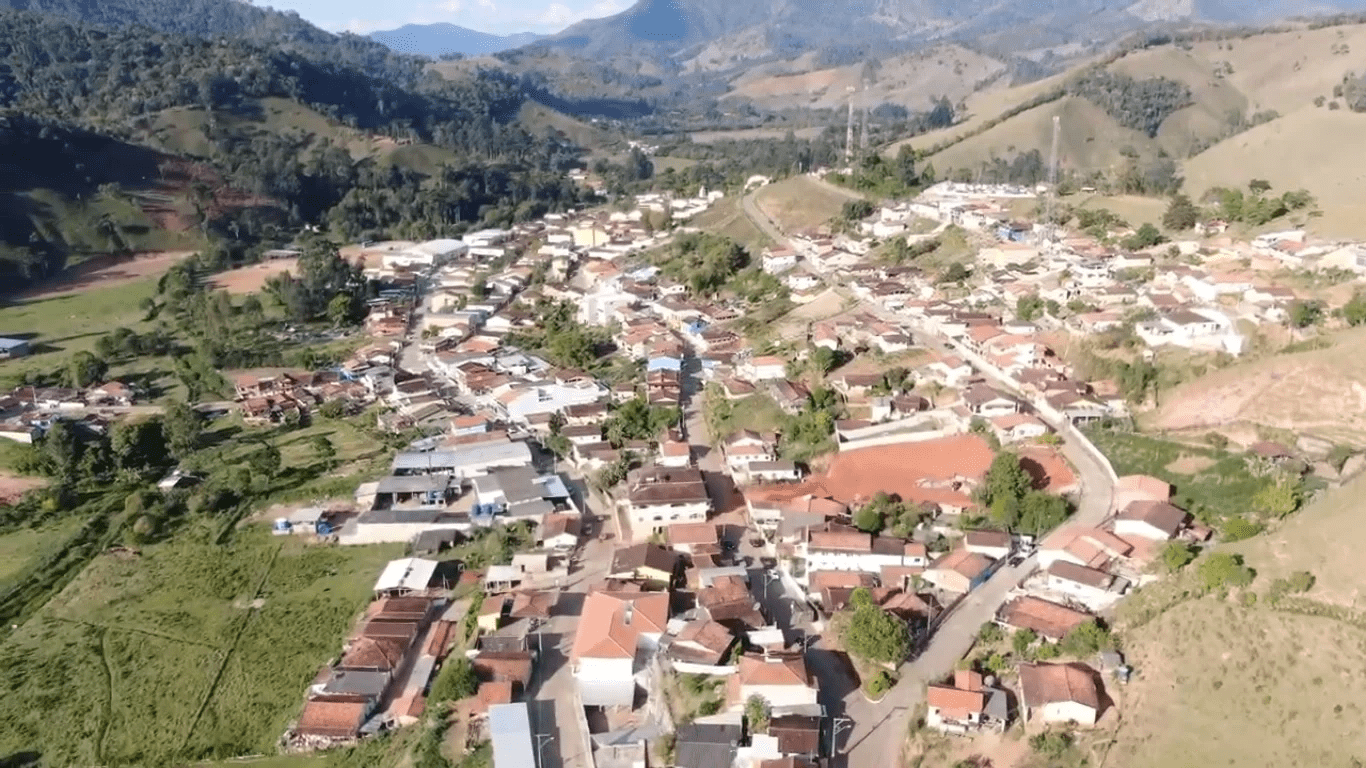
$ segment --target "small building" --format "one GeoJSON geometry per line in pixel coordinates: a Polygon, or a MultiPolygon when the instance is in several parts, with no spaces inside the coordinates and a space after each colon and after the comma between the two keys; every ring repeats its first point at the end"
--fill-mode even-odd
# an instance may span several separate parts
{"type": "Polygon", "coordinates": [[[537,764],[534,754],[533,738],[528,709],[525,703],[497,704],[489,708],[488,728],[493,749],[494,768],[529,768],[537,764]]]}
{"type": "Polygon", "coordinates": [[[1094,610],[1099,610],[1111,604],[1125,592],[1129,585],[1128,580],[1103,571],[1060,560],[1053,563],[1046,569],[1046,583],[1050,591],[1064,595],[1094,610]]]}
{"type": "Polygon", "coordinates": [[[371,703],[353,696],[338,697],[318,697],[306,702],[294,729],[294,735],[313,741],[335,744],[354,740],[372,707],[371,703]]]}
{"type": "Polygon", "coordinates": [[[1060,640],[1077,627],[1094,619],[1089,614],[1033,596],[1021,596],[1010,601],[999,609],[997,619],[999,623],[1016,630],[1028,630],[1048,640],[1055,641],[1060,640]]]}
{"type": "Polygon", "coordinates": [[[431,583],[439,563],[435,561],[416,558],[405,558],[389,562],[373,587],[377,596],[396,596],[425,591],[431,583]]]}
{"type": "Polygon", "coordinates": [[[744,735],[740,724],[688,723],[677,727],[675,739],[675,758],[672,764],[678,768],[729,768],[734,765],[740,744],[744,735]]]}
{"type": "Polygon", "coordinates": [[[611,578],[638,580],[650,584],[654,584],[666,587],[672,585],[678,573],[679,557],[677,553],[655,544],[643,543],[615,550],[609,574],[611,578]]]}
{"type": "Polygon", "coordinates": [[[1186,522],[1187,512],[1165,501],[1132,501],[1116,516],[1113,527],[1116,534],[1122,536],[1135,536],[1155,541],[1166,541],[1174,538],[1186,522]]]}
{"type": "Polygon", "coordinates": [[[1002,531],[978,530],[966,531],[964,538],[964,547],[967,551],[980,554],[993,560],[997,560],[1009,556],[1013,549],[1013,544],[1010,534],[1002,531]]]}
{"type": "Polygon", "coordinates": [[[925,581],[946,592],[965,594],[985,582],[992,572],[992,561],[980,554],[960,548],[951,551],[942,556],[927,568],[922,575],[925,581]]]}
{"type": "Polygon", "coordinates": [[[28,341],[21,339],[6,337],[0,337],[0,360],[14,359],[24,357],[30,354],[30,347],[28,341]]]}
{"type": "Polygon", "coordinates": [[[1093,725],[1098,720],[1102,707],[1100,686],[1092,669],[1080,663],[1062,664],[1020,664],[1018,668],[1021,699],[1025,719],[1034,718],[1045,724],[1074,723],[1081,725],[1093,725]]]}
{"type": "Polygon", "coordinates": [[[1005,691],[986,686],[982,674],[971,670],[956,670],[953,685],[933,684],[926,687],[927,702],[926,725],[942,732],[964,733],[986,727],[1003,730],[1008,718],[1008,702],[1005,691]]]}

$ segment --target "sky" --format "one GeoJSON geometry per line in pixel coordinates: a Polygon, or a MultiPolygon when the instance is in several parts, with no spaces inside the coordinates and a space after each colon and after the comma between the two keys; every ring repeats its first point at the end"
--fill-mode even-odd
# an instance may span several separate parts
{"type": "Polygon", "coordinates": [[[546,34],[557,32],[582,19],[610,16],[628,9],[634,0],[390,0],[378,3],[373,0],[257,0],[258,5],[299,12],[301,17],[329,31],[348,31],[360,34],[395,28],[408,23],[420,24],[446,22],[489,33],[504,34],[529,31],[546,34]]]}

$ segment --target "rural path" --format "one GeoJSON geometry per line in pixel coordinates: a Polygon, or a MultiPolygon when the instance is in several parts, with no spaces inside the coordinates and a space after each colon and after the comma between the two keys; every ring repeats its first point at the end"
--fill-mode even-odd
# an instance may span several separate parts
{"type": "Polygon", "coordinates": [[[742,210],[750,221],[778,246],[783,247],[790,247],[790,242],[775,222],[766,215],[758,206],[755,199],[757,191],[743,195],[742,202],[742,210]]]}

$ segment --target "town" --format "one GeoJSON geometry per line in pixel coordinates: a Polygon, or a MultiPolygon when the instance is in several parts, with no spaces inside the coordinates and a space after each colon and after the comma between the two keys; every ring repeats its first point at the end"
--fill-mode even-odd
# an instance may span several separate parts
{"type": "MultiPolygon", "coordinates": [[[[236,401],[202,407],[262,427],[372,409],[383,431],[425,435],[395,455],[388,473],[355,489],[354,500],[288,507],[271,520],[272,532],[334,546],[403,543],[408,553],[376,574],[374,601],[306,691],[281,744],[289,752],[339,747],[421,721],[429,699],[456,700],[467,745],[489,742],[497,768],[674,765],[684,768],[775,768],[873,764],[899,751],[911,726],[973,739],[1019,725],[1036,734],[1113,719],[1131,670],[1108,632],[1108,616],[1130,591],[1162,577],[1155,564],[1220,535],[1178,505],[1166,480],[1117,473],[1083,428],[1127,419],[1142,377],[1082,378],[1057,349],[1067,338],[1127,333],[1146,359],[1168,346],[1235,356],[1245,349],[1249,325],[1288,324],[1302,300],[1265,277],[1285,267],[1360,272],[1366,249],[1351,243],[1316,243],[1293,231],[1241,243],[1215,239],[1128,250],[1011,217],[1008,204],[1035,191],[941,182],[909,202],[874,208],[846,228],[786,234],[747,264],[713,262],[716,243],[687,223],[723,196],[703,191],[690,200],[642,194],[631,211],[549,214],[536,223],[435,241],[366,243],[348,250],[381,289],[363,324],[370,341],[333,370],[268,370],[236,376],[236,401]],[[980,241],[972,266],[950,276],[875,257],[889,243],[912,249],[952,227],[980,241]],[[498,562],[468,570],[454,552],[491,537],[506,543],[498,562]],[[774,303],[782,309],[761,328],[743,320],[774,303]],[[715,289],[738,278],[754,283],[742,291],[715,289]]],[[[85,388],[20,387],[3,398],[3,437],[30,444],[59,420],[97,429],[146,408],[135,386],[94,376],[85,388]]],[[[1250,449],[1271,462],[1291,457],[1294,449],[1262,443],[1250,449]]],[[[166,491],[197,480],[177,469],[160,484],[166,491]]],[[[28,351],[18,338],[3,345],[11,358],[28,351]]]]}

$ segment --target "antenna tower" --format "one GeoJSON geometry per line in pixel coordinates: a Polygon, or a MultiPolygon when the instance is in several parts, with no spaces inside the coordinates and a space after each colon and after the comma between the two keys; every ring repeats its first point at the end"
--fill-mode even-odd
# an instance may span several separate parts
{"type": "Polygon", "coordinates": [[[1052,241],[1054,237],[1054,230],[1053,215],[1056,198],[1057,174],[1058,169],[1060,133],[1060,116],[1054,115],[1053,120],[1053,131],[1048,173],[1048,186],[1045,210],[1045,236],[1047,240],[1052,241]]]}
{"type": "Polygon", "coordinates": [[[860,142],[860,153],[866,153],[868,145],[868,119],[869,115],[868,92],[869,84],[867,78],[863,82],[863,95],[862,120],[860,142]]]}
{"type": "Polygon", "coordinates": [[[849,86],[846,91],[849,93],[848,114],[846,137],[845,159],[848,160],[852,159],[854,134],[854,98],[853,94],[855,90],[853,86],[849,86]]]}

